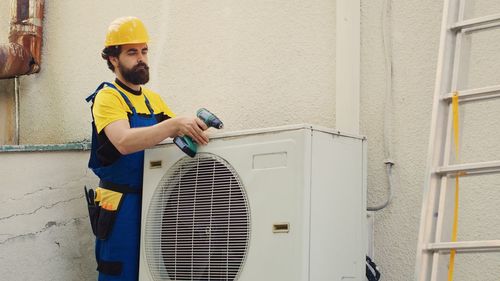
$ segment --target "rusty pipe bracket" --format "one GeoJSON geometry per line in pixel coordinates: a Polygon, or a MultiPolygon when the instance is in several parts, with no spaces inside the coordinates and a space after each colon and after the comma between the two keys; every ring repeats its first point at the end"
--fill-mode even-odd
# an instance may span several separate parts
{"type": "Polygon", "coordinates": [[[34,60],[28,50],[21,45],[14,43],[10,43],[8,44],[0,45],[0,60],[1,64],[0,69],[0,79],[14,78],[14,77],[22,75],[29,74],[32,69],[31,64],[34,60]]]}
{"type": "Polygon", "coordinates": [[[0,45],[0,79],[5,79],[39,72],[41,62],[42,28],[44,0],[12,0],[11,5],[11,16],[9,38],[9,43],[0,45]]]}

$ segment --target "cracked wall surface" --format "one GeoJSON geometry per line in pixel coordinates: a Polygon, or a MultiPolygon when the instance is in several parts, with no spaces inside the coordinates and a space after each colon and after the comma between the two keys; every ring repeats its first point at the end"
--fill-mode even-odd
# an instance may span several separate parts
{"type": "Polygon", "coordinates": [[[80,280],[96,280],[94,255],[94,244],[83,192],[84,185],[91,187],[97,183],[97,178],[87,168],[88,152],[50,152],[30,153],[0,153],[0,275],[2,280],[52,280],[57,281],[80,280]]]}

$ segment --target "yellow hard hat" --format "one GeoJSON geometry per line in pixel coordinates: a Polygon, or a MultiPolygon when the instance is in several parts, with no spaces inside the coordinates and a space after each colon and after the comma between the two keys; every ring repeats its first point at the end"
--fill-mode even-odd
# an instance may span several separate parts
{"type": "Polygon", "coordinates": [[[106,34],[105,47],[112,46],[128,44],[146,43],[150,40],[146,29],[144,25],[141,20],[136,17],[122,17],[114,20],[110,25],[106,34]]]}

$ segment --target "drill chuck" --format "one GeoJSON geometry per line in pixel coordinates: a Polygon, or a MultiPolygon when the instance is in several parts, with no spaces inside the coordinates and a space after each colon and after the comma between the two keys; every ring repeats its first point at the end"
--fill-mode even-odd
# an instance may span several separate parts
{"type": "Polygon", "coordinates": [[[221,129],[223,128],[223,124],[221,120],[216,116],[205,108],[202,108],[197,111],[197,117],[201,119],[208,127],[212,127],[217,129],[221,129]]]}

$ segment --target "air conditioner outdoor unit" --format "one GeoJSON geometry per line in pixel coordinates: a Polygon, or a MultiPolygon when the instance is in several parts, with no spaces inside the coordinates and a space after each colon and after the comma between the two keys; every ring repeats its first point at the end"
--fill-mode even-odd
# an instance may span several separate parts
{"type": "Polygon", "coordinates": [[[336,131],[311,125],[294,125],[282,127],[219,134],[212,137],[209,145],[200,148],[195,158],[186,157],[174,144],[164,144],[145,151],[145,160],[141,240],[140,281],[181,280],[302,281],[365,280],[366,224],[366,143],[364,138],[340,133],[336,131]]]}

